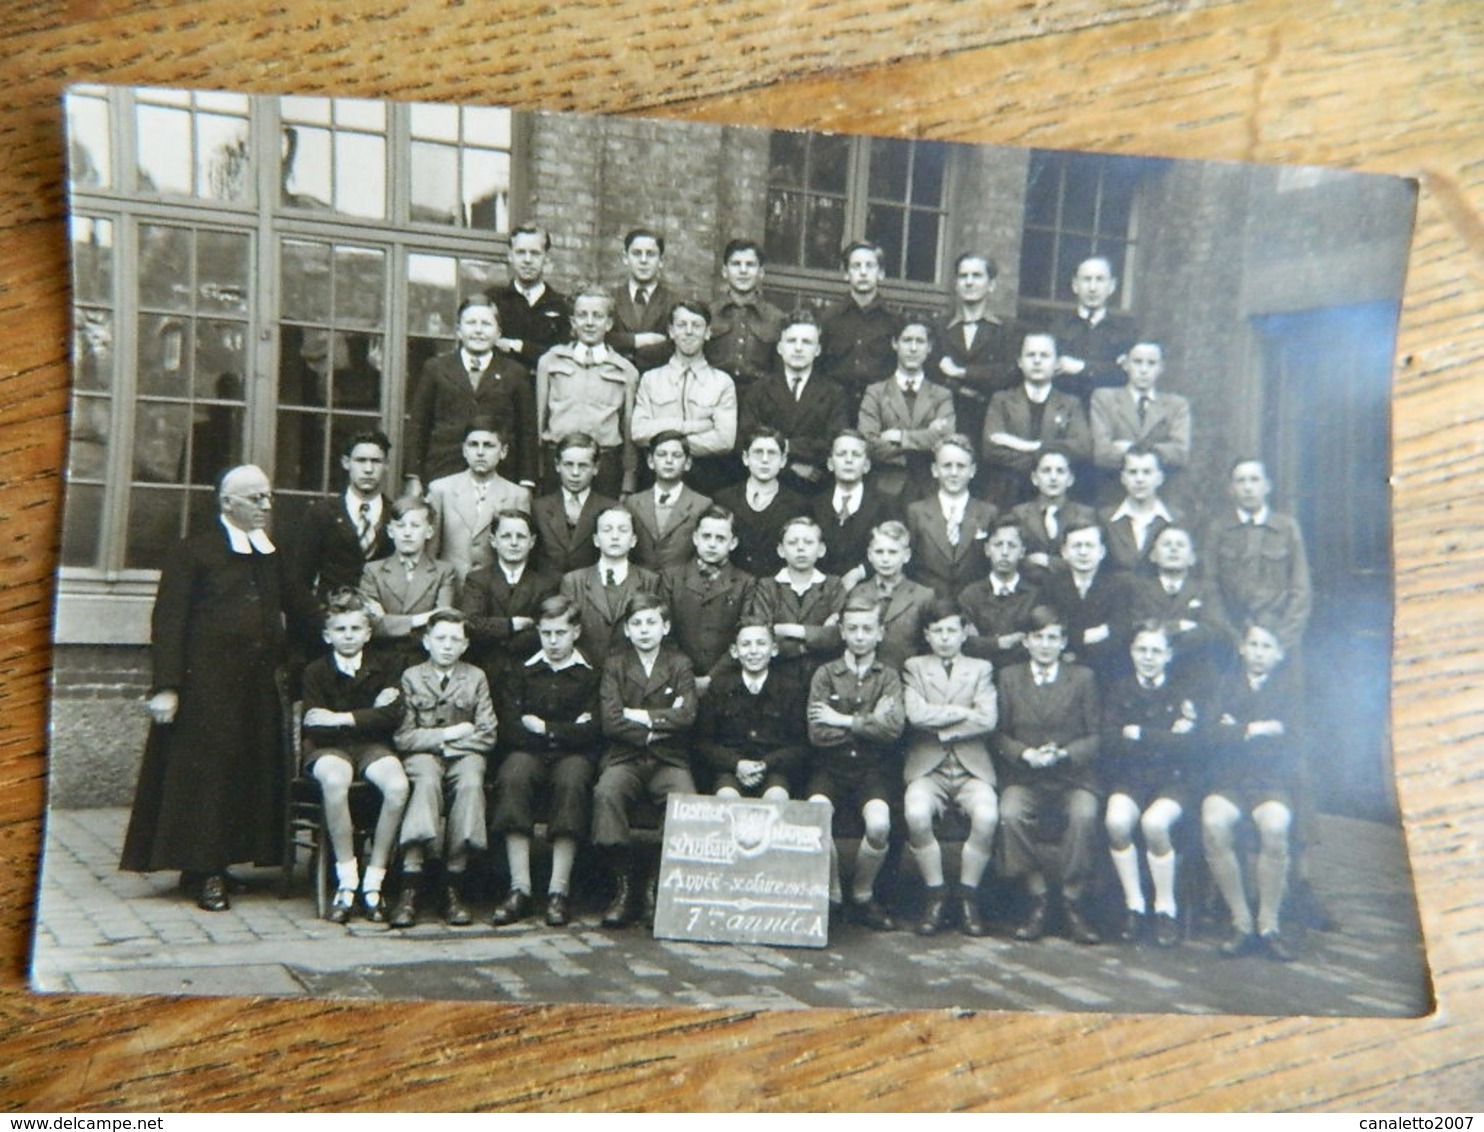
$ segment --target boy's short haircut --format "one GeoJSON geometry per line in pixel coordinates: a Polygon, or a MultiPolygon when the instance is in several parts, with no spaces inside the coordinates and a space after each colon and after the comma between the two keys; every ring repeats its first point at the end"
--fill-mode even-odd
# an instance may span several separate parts
{"type": "Polygon", "coordinates": [[[670,606],[659,594],[643,591],[638,591],[631,595],[625,607],[623,616],[625,623],[639,613],[654,610],[659,612],[662,620],[670,620],[670,606]]]}
{"type": "Polygon", "coordinates": [[[1007,514],[998,517],[987,525],[987,536],[986,544],[1002,531],[1010,530],[1016,533],[1023,547],[1028,545],[1028,535],[1024,524],[1018,519],[1007,514]]]}
{"type": "Polygon", "coordinates": [[[698,298],[692,297],[686,297],[673,302],[666,315],[665,322],[667,326],[672,323],[677,312],[684,311],[701,317],[709,326],[713,319],[712,311],[709,305],[698,298]]]}
{"type": "Polygon", "coordinates": [[[968,453],[972,462],[977,462],[977,455],[972,443],[966,434],[956,432],[939,438],[933,445],[933,455],[935,461],[942,449],[949,446],[956,447],[968,453]]]}
{"type": "Polygon", "coordinates": [[[1148,346],[1158,349],[1162,360],[1165,355],[1165,348],[1163,342],[1152,337],[1141,337],[1132,342],[1129,346],[1129,352],[1140,346],[1148,346]]]}
{"type": "Polygon", "coordinates": [[[437,625],[445,623],[465,627],[467,623],[467,617],[462,611],[455,609],[440,609],[433,612],[428,619],[425,626],[425,633],[431,632],[437,625]]]}
{"type": "Polygon", "coordinates": [[[870,252],[875,258],[879,268],[884,262],[884,249],[879,245],[869,240],[855,240],[843,247],[841,253],[841,267],[846,269],[853,254],[862,250],[870,252]]]}
{"type": "Polygon", "coordinates": [[[555,446],[555,460],[558,464],[566,451],[571,448],[585,449],[591,453],[595,462],[599,459],[601,447],[595,437],[590,434],[582,432],[573,432],[562,435],[558,440],[555,446]]]}
{"type": "Polygon", "coordinates": [[[760,266],[766,262],[764,252],[758,241],[748,238],[733,238],[725,245],[722,256],[722,264],[724,265],[736,254],[746,251],[752,251],[757,258],[760,266]]]}
{"type": "Polygon", "coordinates": [[[1146,634],[1152,634],[1160,636],[1165,642],[1166,648],[1171,648],[1173,644],[1170,633],[1165,624],[1157,619],[1143,619],[1135,624],[1131,635],[1129,639],[1131,644],[1140,636],[1146,634]]]}
{"type": "Polygon", "coordinates": [[[930,343],[935,343],[937,339],[936,331],[932,323],[927,317],[909,314],[903,320],[893,336],[893,340],[899,339],[902,333],[910,327],[920,327],[925,333],[930,343]]]}
{"type": "Polygon", "coordinates": [[[597,515],[596,520],[597,524],[601,525],[603,518],[608,515],[613,514],[620,514],[628,518],[632,528],[635,524],[634,514],[631,509],[621,504],[615,504],[605,508],[597,515]]]}
{"type": "Polygon", "coordinates": [[[1098,534],[1100,542],[1106,546],[1106,538],[1101,524],[1092,518],[1078,522],[1072,522],[1063,530],[1058,544],[1064,549],[1070,536],[1085,530],[1092,530],[1098,534]]]}
{"type": "Polygon", "coordinates": [[[1032,469],[1038,469],[1043,461],[1048,456],[1059,456],[1066,461],[1070,471],[1073,467],[1074,463],[1071,452],[1063,445],[1057,442],[1047,442],[1037,455],[1032,469]]]}
{"type": "Polygon", "coordinates": [[[489,308],[492,312],[496,311],[493,299],[486,293],[481,291],[469,294],[457,305],[456,320],[461,318],[465,311],[474,307],[482,307],[489,308]]]}
{"type": "Polygon", "coordinates": [[[954,262],[954,270],[955,276],[965,262],[972,260],[977,260],[984,263],[988,279],[992,281],[996,279],[999,273],[999,268],[995,260],[984,252],[970,250],[959,253],[954,262]]]}
{"type": "Polygon", "coordinates": [[[624,250],[628,252],[637,239],[646,238],[653,239],[661,256],[665,253],[666,246],[664,237],[660,234],[651,229],[643,227],[636,227],[628,231],[625,235],[623,241],[624,250]]]}
{"type": "Polygon", "coordinates": [[[373,445],[380,449],[384,456],[388,456],[392,448],[392,442],[382,430],[368,430],[356,433],[347,439],[341,450],[341,455],[347,458],[351,456],[356,448],[364,444],[373,445]]]}
{"type": "Polygon", "coordinates": [[[411,513],[422,512],[431,519],[435,510],[431,501],[422,496],[405,495],[400,497],[391,504],[389,511],[391,521],[400,521],[411,513]]]}
{"type": "Polygon", "coordinates": [[[899,520],[885,520],[871,529],[870,536],[871,541],[879,537],[911,547],[911,534],[906,525],[899,520]]]}
{"type": "Polygon", "coordinates": [[[734,641],[744,630],[755,629],[761,629],[767,632],[770,639],[774,639],[774,628],[772,624],[755,616],[751,617],[745,617],[740,621],[734,634],[734,641]]]}
{"type": "Polygon", "coordinates": [[[935,597],[921,610],[920,625],[925,629],[938,622],[951,617],[957,617],[962,625],[967,623],[967,617],[955,598],[945,597],[935,597]]]}
{"type": "Polygon", "coordinates": [[[1196,548],[1195,535],[1189,526],[1183,523],[1175,522],[1163,526],[1151,540],[1149,546],[1149,556],[1151,557],[1161,538],[1168,532],[1172,531],[1185,536],[1190,543],[1193,554],[1196,548]]]}
{"type": "Polygon", "coordinates": [[[1055,334],[1045,330],[1033,330],[1022,334],[1021,339],[1021,350],[1023,351],[1026,342],[1033,338],[1045,338],[1051,342],[1054,354],[1060,355],[1060,345],[1055,334]]]}
{"type": "Polygon", "coordinates": [[[509,233],[511,241],[518,235],[535,235],[543,238],[543,251],[550,251],[552,244],[552,238],[549,230],[543,226],[532,223],[523,223],[513,228],[509,233]]]}
{"type": "Polygon", "coordinates": [[[722,521],[728,524],[729,528],[735,531],[735,513],[730,509],[716,503],[712,503],[701,513],[697,521],[697,525],[708,520],[722,521]]]}
{"type": "Polygon", "coordinates": [[[772,440],[777,444],[780,450],[786,457],[788,449],[788,441],[782,432],[776,428],[768,425],[758,425],[747,434],[742,451],[746,453],[759,440],[772,440]]]}
{"type": "Polygon", "coordinates": [[[327,594],[323,606],[323,613],[326,620],[336,615],[363,612],[369,619],[370,613],[368,605],[362,594],[350,587],[338,587],[327,594]]]}
{"type": "Polygon", "coordinates": [[[536,532],[531,515],[526,511],[515,508],[502,508],[496,512],[491,521],[490,527],[491,535],[497,533],[502,522],[508,520],[522,522],[526,527],[528,533],[533,540],[536,538],[536,532]]]}
{"type": "Polygon", "coordinates": [[[1066,632],[1066,618],[1056,607],[1044,604],[1038,604],[1029,610],[1022,622],[1021,629],[1027,633],[1032,633],[1055,626],[1066,632]]]}
{"type": "Polygon", "coordinates": [[[1074,277],[1077,270],[1080,271],[1081,267],[1089,263],[1102,263],[1109,273],[1110,277],[1117,278],[1117,272],[1114,264],[1112,260],[1108,255],[1098,254],[1086,257],[1079,262],[1074,270],[1074,277]]]}
{"type": "Polygon", "coordinates": [[[649,447],[651,453],[662,444],[673,441],[677,441],[681,444],[686,456],[692,455],[687,435],[675,429],[667,429],[655,434],[651,439],[649,447]]]}
{"type": "Polygon", "coordinates": [[[840,439],[848,439],[857,441],[864,445],[869,445],[869,443],[864,435],[858,429],[852,428],[845,428],[836,432],[831,441],[831,452],[833,452],[834,446],[840,439]]]}
{"type": "Polygon", "coordinates": [[[478,431],[491,433],[503,444],[507,440],[502,424],[494,418],[487,416],[477,416],[470,419],[463,430],[462,438],[465,442],[471,434],[478,431]]]}
{"type": "Polygon", "coordinates": [[[1140,443],[1134,443],[1124,452],[1120,468],[1126,467],[1130,458],[1136,458],[1153,457],[1160,471],[1164,471],[1163,461],[1156,449],[1148,445],[1140,443]]]}
{"type": "Polygon", "coordinates": [[[614,308],[614,300],[612,294],[600,283],[590,280],[584,280],[579,283],[571,297],[572,306],[574,310],[578,299],[590,299],[601,300],[604,304],[607,311],[611,316],[614,308]]]}
{"type": "Polygon", "coordinates": [[[789,531],[796,527],[807,527],[815,531],[816,535],[823,539],[823,528],[813,517],[806,515],[796,515],[785,522],[781,528],[779,538],[781,543],[786,537],[789,531]]]}
{"type": "Polygon", "coordinates": [[[882,607],[880,601],[857,589],[852,591],[847,597],[841,613],[842,621],[844,616],[853,613],[875,613],[879,625],[881,619],[882,607]]]}
{"type": "Polygon", "coordinates": [[[1271,480],[1265,461],[1260,457],[1245,455],[1237,458],[1230,463],[1228,469],[1228,479],[1241,466],[1247,464],[1256,464],[1262,472],[1265,478],[1271,480]]]}
{"type": "Polygon", "coordinates": [[[1266,633],[1270,636],[1283,648],[1282,640],[1277,623],[1271,616],[1261,614],[1244,620],[1242,627],[1241,640],[1245,641],[1250,632],[1255,629],[1266,633]]]}
{"type": "Polygon", "coordinates": [[[555,594],[545,598],[539,603],[536,620],[540,622],[546,620],[563,620],[569,627],[580,623],[580,608],[577,602],[565,595],[555,594]]]}
{"type": "Polygon", "coordinates": [[[781,332],[785,332],[795,326],[812,326],[816,331],[820,331],[820,323],[814,312],[806,308],[796,308],[786,316],[781,332]]]}

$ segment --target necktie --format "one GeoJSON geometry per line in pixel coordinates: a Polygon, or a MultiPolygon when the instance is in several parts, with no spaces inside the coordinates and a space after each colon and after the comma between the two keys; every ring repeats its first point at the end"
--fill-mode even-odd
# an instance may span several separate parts
{"type": "Polygon", "coordinates": [[[836,510],[837,517],[839,525],[842,526],[847,523],[852,513],[851,504],[851,497],[842,495],[839,505],[836,510]]]}
{"type": "Polygon", "coordinates": [[[564,508],[569,527],[575,527],[580,519],[581,507],[576,497],[564,492],[564,508]]]}
{"type": "Polygon", "coordinates": [[[1140,427],[1146,423],[1149,398],[1146,394],[1140,394],[1137,403],[1137,414],[1140,427]]]}
{"type": "Polygon", "coordinates": [[[605,571],[605,586],[611,588],[617,585],[616,573],[611,567],[605,571]]]}
{"type": "Polygon", "coordinates": [[[468,374],[471,384],[477,387],[479,383],[484,367],[481,359],[475,358],[471,360],[468,370],[468,374]]]}
{"type": "Polygon", "coordinates": [[[951,678],[953,667],[953,661],[944,659],[943,664],[946,678],[951,678]]]}
{"type": "Polygon", "coordinates": [[[805,380],[801,377],[790,378],[790,386],[793,397],[797,403],[801,396],[801,391],[805,380]]]}
{"type": "Polygon", "coordinates": [[[634,305],[637,313],[642,317],[646,313],[649,296],[647,289],[641,287],[636,289],[634,296],[634,305]]]}
{"type": "Polygon", "coordinates": [[[1044,686],[1049,680],[1050,675],[1048,670],[1038,667],[1033,670],[1034,681],[1037,687],[1044,686]]]}
{"type": "Polygon", "coordinates": [[[956,519],[952,519],[947,522],[947,538],[950,546],[957,548],[961,539],[961,521],[956,519]]]}
{"type": "Polygon", "coordinates": [[[1044,525],[1048,538],[1052,539],[1056,539],[1058,535],[1058,525],[1057,514],[1058,508],[1055,504],[1046,508],[1044,514],[1044,525]]]}
{"type": "Polygon", "coordinates": [[[903,395],[908,409],[909,415],[914,411],[917,392],[917,385],[910,383],[903,388],[903,395]]]}
{"type": "Polygon", "coordinates": [[[376,535],[375,528],[371,520],[371,502],[363,501],[359,506],[358,540],[363,558],[369,558],[374,544],[376,535]]]}
{"type": "Polygon", "coordinates": [[[667,491],[659,494],[657,502],[657,506],[661,508],[668,508],[672,497],[672,493],[667,491]]]}
{"type": "Polygon", "coordinates": [[[450,677],[447,673],[440,676],[439,686],[441,691],[445,691],[448,689],[450,677]]]}
{"type": "Polygon", "coordinates": [[[1151,679],[1141,677],[1140,680],[1141,687],[1146,690],[1152,690],[1156,687],[1155,682],[1151,679]]]}

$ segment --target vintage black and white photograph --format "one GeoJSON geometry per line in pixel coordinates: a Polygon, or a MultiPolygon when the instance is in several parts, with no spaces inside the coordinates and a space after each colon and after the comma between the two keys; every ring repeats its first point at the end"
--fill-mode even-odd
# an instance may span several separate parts
{"type": "Polygon", "coordinates": [[[31,979],[37,991],[773,1008],[932,1009],[1419,1017],[1433,1002],[1391,763],[1391,382],[1416,183],[1311,166],[1263,166],[423,103],[79,85],[66,95],[74,378],[56,609],[48,814],[31,979]]]}

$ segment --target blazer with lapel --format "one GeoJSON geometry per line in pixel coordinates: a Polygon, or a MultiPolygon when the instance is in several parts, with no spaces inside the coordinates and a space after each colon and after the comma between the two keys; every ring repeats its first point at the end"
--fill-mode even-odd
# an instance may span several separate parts
{"type": "Polygon", "coordinates": [[[456,567],[461,582],[475,566],[490,564],[494,558],[490,537],[492,521],[499,510],[512,509],[530,512],[531,491],[496,475],[486,484],[484,501],[480,501],[472,473],[466,471],[433,481],[427,490],[427,497],[438,513],[433,546],[435,555],[449,561],[456,567]]]}
{"type": "Polygon", "coordinates": [[[635,345],[635,335],[642,332],[665,334],[670,308],[676,300],[675,294],[662,282],[654,284],[642,313],[636,306],[630,293],[629,285],[627,280],[613,288],[613,324],[606,341],[632,362],[640,373],[663,365],[673,353],[673,345],[667,340],[659,345],[640,348],[635,345]]]}
{"type": "Polygon", "coordinates": [[[984,547],[989,527],[997,516],[997,509],[990,503],[971,497],[967,500],[958,545],[954,546],[949,543],[947,526],[938,497],[934,494],[907,507],[907,523],[912,539],[912,557],[906,568],[909,576],[933,589],[939,597],[954,597],[962,588],[986,575],[988,568],[984,547]]]}
{"type": "Polygon", "coordinates": [[[412,617],[416,614],[454,608],[457,597],[457,575],[454,567],[446,561],[436,560],[424,553],[409,577],[398,556],[394,555],[369,563],[362,574],[360,593],[380,604],[385,615],[376,622],[376,636],[406,638],[412,631],[412,617]]]}
{"type": "Polygon", "coordinates": [[[425,485],[438,478],[459,472],[463,468],[462,447],[465,428],[476,417],[489,417],[501,426],[501,438],[509,448],[500,472],[515,481],[534,482],[539,458],[534,397],[531,374],[521,363],[497,353],[492,356],[481,377],[477,390],[472,386],[459,350],[435,356],[425,364],[408,411],[407,470],[417,474],[425,485]]]}
{"type": "Polygon", "coordinates": [[[518,581],[512,588],[498,562],[475,568],[465,580],[459,606],[468,618],[468,633],[475,646],[473,660],[484,663],[487,672],[500,670],[510,662],[523,662],[540,649],[539,635],[534,627],[515,631],[510,624],[514,617],[537,617],[541,601],[559,591],[560,577],[535,570],[528,561],[518,581]]]}
{"type": "Polygon", "coordinates": [[[658,575],[631,562],[624,581],[607,588],[597,566],[575,570],[563,576],[558,591],[578,605],[582,631],[579,646],[587,658],[598,668],[604,668],[612,650],[629,644],[620,632],[629,598],[637,592],[658,592],[658,575]]]}
{"type": "Polygon", "coordinates": [[[294,575],[307,591],[322,601],[333,589],[357,586],[366,562],[392,554],[394,549],[387,527],[390,517],[391,501],[383,496],[380,516],[369,555],[361,551],[357,521],[347,510],[345,492],[335,496],[314,500],[305,510],[298,524],[298,538],[294,541],[289,557],[293,564],[294,575]]]}
{"type": "Polygon", "coordinates": [[[1045,582],[1041,590],[1041,598],[1064,616],[1068,652],[1077,663],[1092,668],[1100,678],[1107,679],[1122,672],[1130,664],[1127,648],[1131,609],[1129,576],[1110,570],[1105,565],[1096,572],[1085,596],[1081,595],[1070,572],[1054,575],[1045,582]],[[1086,631],[1101,625],[1108,625],[1110,635],[1099,643],[1087,644],[1084,638],[1086,631]]]}
{"type": "Polygon", "coordinates": [[[1014,327],[991,315],[979,321],[972,345],[965,342],[964,323],[955,310],[938,321],[935,337],[937,345],[927,368],[934,381],[946,384],[954,394],[957,402],[972,401],[978,403],[977,419],[982,420],[984,409],[993,394],[1016,384],[1021,379],[1015,363],[1018,344],[1014,327]],[[963,378],[953,379],[943,374],[940,363],[946,357],[968,371],[963,378]]]}
{"type": "Polygon", "coordinates": [[[789,441],[788,461],[805,463],[823,469],[835,436],[848,425],[849,414],[845,395],[840,386],[822,374],[817,366],[804,386],[800,398],[796,400],[784,375],[780,371],[760,380],[748,389],[739,411],[738,445],[745,445],[748,437],[757,426],[764,425],[778,429],[789,441]]]}
{"type": "Polygon", "coordinates": [[[614,652],[605,666],[599,689],[603,733],[609,744],[601,760],[604,767],[633,761],[649,756],[676,767],[689,768],[690,732],[697,716],[698,700],[691,663],[673,646],[662,643],[651,672],[646,674],[636,650],[625,642],[625,647],[614,652]],[[625,707],[647,710],[652,721],[649,729],[622,717],[625,707]]]}
{"type": "Polygon", "coordinates": [[[491,296],[497,309],[502,337],[520,340],[523,345],[514,356],[533,373],[542,354],[552,346],[568,339],[571,333],[569,300],[547,282],[539,299],[532,305],[512,284],[493,290],[491,296]]]}
{"type": "Polygon", "coordinates": [[[873,529],[882,522],[903,519],[903,514],[898,501],[868,482],[863,485],[859,505],[844,523],[840,522],[834,507],[834,485],[825,488],[809,502],[809,510],[822,529],[826,552],[818,567],[826,573],[842,576],[858,566],[867,567],[867,550],[873,529]]]}
{"type": "Polygon", "coordinates": [[[1093,442],[1093,458],[1096,466],[1117,472],[1122,466],[1122,455],[1113,447],[1116,440],[1128,440],[1152,449],[1158,454],[1162,467],[1167,471],[1183,467],[1189,462],[1191,442],[1191,418],[1188,400],[1181,396],[1159,390],[1146,406],[1145,421],[1140,425],[1135,396],[1129,387],[1094,389],[1090,406],[1090,424],[1093,442]]]}
{"type": "Polygon", "coordinates": [[[1090,670],[1064,660],[1059,663],[1056,681],[1036,687],[1030,663],[1015,666],[1002,673],[999,686],[998,750],[1001,756],[1000,777],[1002,785],[1044,785],[1097,791],[1097,780],[1092,763],[1099,749],[1102,722],[1096,683],[1090,670]],[[1069,758],[1046,768],[1030,768],[1021,758],[1026,749],[1055,743],[1069,752],[1069,758]]]}
{"type": "MultiPolygon", "coordinates": [[[[1098,518],[1103,528],[1107,551],[1104,569],[1113,569],[1148,575],[1153,573],[1154,568],[1147,555],[1161,531],[1171,524],[1162,517],[1156,517],[1150,525],[1143,550],[1139,548],[1133,529],[1132,520],[1125,516],[1115,521],[1112,517],[1117,506],[1103,509],[1098,518]]],[[[1165,507],[1176,525],[1183,524],[1183,514],[1166,502],[1165,507]]]]}
{"type": "Polygon", "coordinates": [[[865,595],[876,601],[881,611],[883,636],[876,655],[886,664],[899,668],[910,658],[925,650],[922,620],[925,609],[936,597],[931,589],[908,578],[901,579],[888,598],[883,598],[879,581],[873,576],[866,579],[850,591],[851,595],[865,595]]]}
{"type": "Polygon", "coordinates": [[[715,578],[707,582],[694,558],[684,565],[670,568],[661,575],[660,592],[670,606],[674,641],[689,658],[697,674],[705,677],[727,655],[755,587],[755,579],[730,561],[723,565],[715,578]]]}
{"type": "Polygon", "coordinates": [[[656,572],[685,563],[694,555],[692,536],[702,514],[711,504],[711,499],[682,484],[678,496],[671,503],[669,525],[662,533],[659,528],[655,496],[652,488],[633,493],[623,498],[623,504],[634,515],[636,543],[632,558],[641,565],[656,572]]]}
{"type": "Polygon", "coordinates": [[[1013,665],[1025,662],[1028,657],[1022,644],[1003,651],[998,644],[998,638],[1022,631],[1024,623],[1031,609],[1040,602],[1040,592],[1028,579],[1026,572],[1022,569],[1015,590],[1003,596],[996,596],[992,579],[988,576],[966,587],[958,596],[960,605],[976,632],[965,642],[964,651],[969,655],[993,662],[996,674],[1013,665]]]}
{"type": "MultiPolygon", "coordinates": [[[[1049,572],[1064,572],[1065,566],[1061,557],[1060,536],[1070,527],[1099,522],[1096,511],[1088,504],[1068,500],[1059,505],[1057,512],[1058,535],[1054,538],[1047,533],[1044,510],[1036,498],[1015,505],[1009,512],[1010,516],[1020,522],[1026,534],[1026,554],[1045,553],[1050,560],[1049,572]]],[[[1037,572],[1041,567],[1032,567],[1037,572]]]]}
{"type": "Polygon", "coordinates": [[[786,659],[812,655],[819,657],[836,652],[840,646],[839,620],[846,595],[838,578],[817,572],[815,581],[800,596],[786,580],[784,570],[776,575],[758,580],[745,613],[745,618],[772,625],[792,622],[804,626],[805,637],[802,641],[794,639],[779,640],[779,657],[786,659]]]}
{"type": "Polygon", "coordinates": [[[568,524],[563,493],[559,490],[537,498],[531,503],[536,540],[531,563],[541,572],[562,576],[571,571],[595,564],[599,556],[594,540],[598,515],[608,508],[617,505],[617,501],[590,490],[575,525],[568,524]]]}
{"type": "Polygon", "coordinates": [[[1034,466],[1036,453],[1020,452],[993,442],[990,436],[1001,432],[1025,439],[1058,444],[1067,450],[1074,463],[1089,461],[1092,455],[1092,440],[1085,410],[1077,397],[1053,388],[1045,403],[1040,429],[1033,434],[1031,424],[1031,403],[1022,385],[995,394],[991,399],[984,420],[981,453],[986,462],[1007,468],[1024,478],[1034,466]]]}
{"type": "Polygon", "coordinates": [[[943,661],[933,654],[908,658],[903,675],[905,709],[910,738],[903,776],[907,782],[930,773],[952,752],[971,775],[993,785],[995,774],[987,741],[998,720],[997,697],[992,677],[992,665],[987,661],[965,656],[954,658],[951,675],[945,672],[943,661]],[[946,706],[971,708],[987,720],[983,723],[945,720],[946,706]]]}
{"type": "Polygon", "coordinates": [[[860,407],[859,430],[866,438],[874,472],[890,467],[907,468],[909,453],[930,454],[938,438],[957,430],[953,397],[945,387],[924,377],[910,407],[897,380],[894,376],[867,387],[860,407]],[[880,440],[882,432],[900,429],[905,434],[901,443],[887,443],[880,440]],[[935,429],[930,426],[939,421],[946,421],[946,429],[935,429]]]}

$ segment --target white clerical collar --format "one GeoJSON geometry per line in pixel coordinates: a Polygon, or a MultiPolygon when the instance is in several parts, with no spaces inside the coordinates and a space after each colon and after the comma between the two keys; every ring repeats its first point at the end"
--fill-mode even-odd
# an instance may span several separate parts
{"type": "Polygon", "coordinates": [[[362,664],[363,652],[358,652],[352,657],[345,657],[337,652],[332,652],[332,658],[335,666],[343,675],[353,678],[357,676],[362,664]]]}
{"type": "Polygon", "coordinates": [[[560,672],[574,666],[582,666],[590,669],[591,665],[582,654],[579,649],[575,649],[564,662],[555,665],[547,659],[544,651],[538,651],[524,663],[526,667],[534,667],[544,662],[553,672],[560,672]]]}
{"type": "Polygon", "coordinates": [[[273,554],[276,548],[264,530],[259,529],[244,531],[231,523],[224,515],[220,515],[219,519],[227,534],[230,549],[237,554],[250,554],[256,551],[263,554],[273,554]]]}

